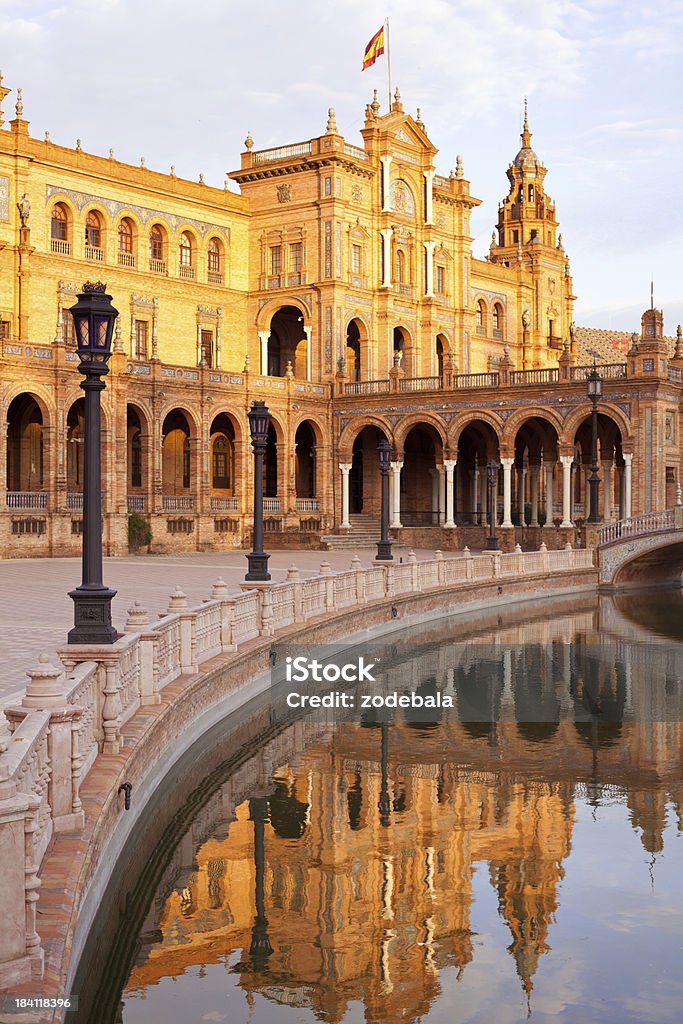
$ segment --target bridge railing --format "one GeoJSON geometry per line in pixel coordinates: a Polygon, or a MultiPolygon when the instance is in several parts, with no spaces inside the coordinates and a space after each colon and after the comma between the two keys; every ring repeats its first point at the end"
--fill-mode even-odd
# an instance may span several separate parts
{"type": "Polygon", "coordinates": [[[415,595],[459,585],[477,587],[490,580],[590,569],[593,564],[592,551],[583,549],[547,552],[543,545],[539,552],[487,553],[446,559],[440,551],[429,561],[419,562],[412,551],[404,564],[363,567],[355,556],[348,571],[336,574],[325,561],[319,575],[303,580],[293,566],[285,582],[232,595],[222,579],[216,581],[210,598],[194,608],[179,588],[171,595],[168,608],[154,623],[137,601],[129,610],[125,633],[112,645],[70,645],[58,651],[62,663],[58,668],[43,654],[33,669],[21,705],[5,710],[10,729],[9,743],[0,734],[0,847],[8,863],[21,862],[25,869],[15,875],[23,880],[18,888],[9,884],[0,891],[1,919],[26,922],[23,937],[0,930],[0,988],[6,966],[14,983],[22,972],[41,971],[42,959],[36,928],[35,910],[38,868],[53,833],[82,831],[85,822],[80,797],[80,784],[101,753],[119,754],[123,744],[122,728],[141,706],[161,704],[163,689],[174,680],[198,673],[218,655],[226,655],[258,637],[267,637],[294,624],[403,595],[415,595]]]}
{"type": "Polygon", "coordinates": [[[601,527],[598,534],[599,545],[605,545],[629,537],[676,528],[676,514],[674,509],[665,510],[646,513],[618,521],[601,527]]]}

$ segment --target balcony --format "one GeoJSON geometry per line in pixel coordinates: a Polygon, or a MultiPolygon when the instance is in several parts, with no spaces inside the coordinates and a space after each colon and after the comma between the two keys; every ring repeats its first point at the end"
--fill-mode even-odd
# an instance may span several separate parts
{"type": "Polygon", "coordinates": [[[210,499],[211,512],[226,511],[239,511],[239,498],[236,496],[220,496],[212,495],[210,499]]]}
{"type": "Polygon", "coordinates": [[[186,495],[162,495],[162,508],[164,512],[194,511],[194,496],[186,495]]]}
{"type": "Polygon", "coordinates": [[[439,376],[430,376],[419,378],[401,378],[399,384],[399,390],[403,392],[409,392],[433,390],[441,390],[443,387],[443,378],[439,376]]]}
{"type": "Polygon", "coordinates": [[[47,492],[37,491],[30,491],[28,492],[7,492],[6,497],[6,503],[8,508],[17,509],[47,509],[47,492]]]}
{"type": "Polygon", "coordinates": [[[195,270],[193,266],[179,265],[179,276],[184,279],[193,280],[195,279],[195,270]]]}
{"type": "Polygon", "coordinates": [[[319,500],[316,498],[304,498],[296,497],[296,512],[315,512],[319,511],[319,500]]]}
{"type": "Polygon", "coordinates": [[[167,264],[165,260],[150,258],[149,263],[149,270],[154,273],[168,275],[167,264]]]}
{"type": "Polygon", "coordinates": [[[69,241],[56,239],[51,239],[51,252],[63,255],[71,255],[71,244],[69,241]]]}
{"type": "Polygon", "coordinates": [[[118,262],[119,266],[130,268],[135,268],[135,257],[132,253],[120,252],[118,254],[118,262]]]}
{"type": "Polygon", "coordinates": [[[129,512],[143,512],[145,509],[145,496],[141,494],[129,494],[127,497],[127,507],[129,512]]]}
{"type": "Polygon", "coordinates": [[[263,502],[263,508],[264,512],[277,512],[281,511],[281,502],[279,497],[264,497],[263,502]]]}
{"type": "Polygon", "coordinates": [[[223,275],[221,272],[213,271],[208,271],[207,276],[207,280],[209,284],[223,285],[223,275]]]}
{"type": "Polygon", "coordinates": [[[101,248],[85,245],[85,258],[88,260],[98,262],[103,262],[104,253],[101,248]]]}
{"type": "Polygon", "coordinates": [[[71,511],[83,511],[83,496],[82,492],[67,493],[67,508],[71,511]]]}

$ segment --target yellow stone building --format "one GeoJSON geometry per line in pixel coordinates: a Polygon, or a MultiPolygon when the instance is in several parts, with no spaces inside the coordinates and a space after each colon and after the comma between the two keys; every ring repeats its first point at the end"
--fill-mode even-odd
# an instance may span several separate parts
{"type": "MultiPolygon", "coordinates": [[[[480,540],[486,525],[486,464],[498,460],[503,544],[513,545],[526,521],[526,543],[537,543],[544,515],[548,546],[563,543],[586,514],[585,475],[589,453],[584,367],[576,366],[572,281],[553,203],[545,191],[546,169],[533,151],[526,117],[519,152],[507,169],[510,190],[499,207],[489,257],[473,258],[470,213],[481,202],[472,195],[460,156],[449,176],[436,175],[435,148],[419,115],[405,114],[398,92],[384,115],[376,98],[366,107],[361,148],[343,139],[330,109],[325,133],[304,142],[259,152],[248,135],[239,170],[230,173],[242,194],[165,174],[105,157],[31,138],[20,91],[8,126],[0,118],[0,400],[7,425],[0,511],[0,554],[27,555],[76,553],[82,527],[83,407],[70,308],[85,280],[104,279],[119,314],[103,405],[104,537],[108,554],[128,550],[128,514],[139,513],[151,522],[153,550],[202,549],[249,544],[253,471],[246,413],[255,399],[265,399],[273,417],[264,477],[268,546],[319,542],[331,533],[353,545],[374,529],[380,500],[376,442],[384,434],[392,446],[391,526],[408,540],[448,548],[480,540]]],[[[664,507],[678,478],[678,400],[680,368],[647,353],[663,348],[660,335],[643,340],[632,361],[604,366],[605,386],[622,392],[628,375],[633,395],[606,396],[599,419],[604,518],[664,507]],[[642,486],[631,477],[640,460],[645,468],[642,486]]],[[[0,110],[9,92],[0,82],[0,110]]]]}

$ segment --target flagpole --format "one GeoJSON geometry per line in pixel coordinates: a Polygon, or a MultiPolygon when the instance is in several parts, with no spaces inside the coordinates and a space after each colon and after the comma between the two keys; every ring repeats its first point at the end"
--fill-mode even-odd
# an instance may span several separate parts
{"type": "Polygon", "coordinates": [[[390,57],[390,47],[389,24],[389,18],[387,18],[385,24],[386,24],[387,46],[387,58],[388,80],[389,111],[391,112],[392,105],[391,82],[390,57]]]}

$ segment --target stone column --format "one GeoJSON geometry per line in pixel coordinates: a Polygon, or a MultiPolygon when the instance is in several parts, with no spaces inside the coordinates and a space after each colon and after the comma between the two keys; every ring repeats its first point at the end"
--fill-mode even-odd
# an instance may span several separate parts
{"type": "Polygon", "coordinates": [[[446,498],[446,472],[444,464],[437,466],[439,493],[438,507],[439,511],[439,524],[442,525],[445,520],[446,498]]]}
{"type": "Polygon", "coordinates": [[[511,514],[511,472],[514,462],[514,458],[501,458],[501,462],[503,469],[503,520],[501,526],[505,528],[512,527],[511,514]]]}
{"type": "Polygon", "coordinates": [[[571,455],[561,455],[560,459],[563,469],[563,506],[561,528],[571,528],[573,524],[572,520],[571,483],[572,465],[575,457],[571,455]]]}
{"type": "Polygon", "coordinates": [[[444,525],[447,528],[455,528],[454,515],[454,504],[453,499],[454,495],[453,486],[453,475],[457,460],[444,460],[444,465],[446,473],[446,482],[445,486],[446,494],[446,519],[444,525]]]}
{"type": "Polygon", "coordinates": [[[432,521],[438,524],[439,520],[439,475],[436,468],[430,468],[429,472],[432,480],[432,492],[431,501],[432,521]]]}
{"type": "Polygon", "coordinates": [[[621,518],[630,518],[632,514],[632,465],[633,455],[630,453],[624,453],[624,459],[625,463],[624,472],[624,513],[621,518]]]}
{"type": "Polygon", "coordinates": [[[403,461],[390,462],[390,468],[392,475],[390,494],[393,499],[390,506],[390,528],[402,528],[402,524],[400,518],[400,474],[403,467],[403,461]]]}
{"type": "Polygon", "coordinates": [[[307,346],[306,353],[306,378],[308,381],[312,381],[312,327],[304,324],[303,329],[305,334],[307,346]]]}
{"type": "Polygon", "coordinates": [[[480,495],[480,508],[479,525],[486,525],[488,517],[488,484],[486,467],[479,467],[478,472],[478,487],[480,495]]]}
{"type": "Polygon", "coordinates": [[[523,465],[517,468],[517,502],[519,517],[519,523],[521,527],[525,525],[524,503],[525,493],[525,470],[523,465]]]}
{"type": "Polygon", "coordinates": [[[611,480],[612,462],[602,462],[603,474],[603,518],[606,523],[611,521],[612,517],[611,486],[611,480]]]}
{"type": "Polygon", "coordinates": [[[389,155],[380,156],[382,167],[382,212],[390,211],[390,167],[393,157],[389,155]]]}
{"type": "Polygon", "coordinates": [[[475,468],[470,471],[470,504],[471,508],[470,515],[470,521],[472,525],[477,525],[478,521],[478,504],[477,481],[477,472],[475,468]]]}
{"type": "Polygon", "coordinates": [[[258,334],[260,342],[260,364],[259,373],[264,376],[267,376],[268,364],[268,342],[270,335],[270,330],[265,331],[259,331],[258,334]]]}
{"type": "Polygon", "coordinates": [[[430,225],[433,223],[433,182],[435,170],[424,170],[425,184],[425,224],[430,225]]]}
{"type": "Polygon", "coordinates": [[[540,478],[540,464],[531,463],[529,468],[530,478],[531,517],[530,522],[530,527],[538,527],[538,510],[539,500],[540,478]]]}
{"type": "Polygon", "coordinates": [[[545,463],[546,477],[546,527],[553,527],[553,499],[554,501],[553,485],[554,463],[545,463]]]}
{"type": "Polygon", "coordinates": [[[433,261],[434,248],[436,243],[433,241],[424,241],[424,246],[426,255],[425,264],[426,273],[425,274],[425,297],[429,298],[434,297],[434,293],[433,288],[434,284],[433,261]]]}
{"type": "Polygon", "coordinates": [[[590,466],[582,466],[584,477],[584,521],[587,520],[591,513],[590,494],[589,479],[591,472],[590,466]]]}
{"type": "Polygon", "coordinates": [[[342,474],[342,517],[340,525],[341,528],[350,528],[349,513],[349,473],[353,464],[343,464],[339,463],[339,468],[342,474]]]}
{"type": "Polygon", "coordinates": [[[380,231],[382,238],[383,264],[383,279],[379,287],[387,288],[391,287],[391,240],[393,233],[393,228],[387,228],[380,231]]]}

